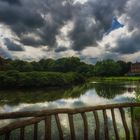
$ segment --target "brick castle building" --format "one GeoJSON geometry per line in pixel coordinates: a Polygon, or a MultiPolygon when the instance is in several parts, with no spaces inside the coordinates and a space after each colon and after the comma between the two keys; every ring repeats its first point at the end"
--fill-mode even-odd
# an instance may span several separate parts
{"type": "Polygon", "coordinates": [[[131,64],[130,73],[134,75],[140,75],[140,62],[136,62],[136,63],[131,64]]]}

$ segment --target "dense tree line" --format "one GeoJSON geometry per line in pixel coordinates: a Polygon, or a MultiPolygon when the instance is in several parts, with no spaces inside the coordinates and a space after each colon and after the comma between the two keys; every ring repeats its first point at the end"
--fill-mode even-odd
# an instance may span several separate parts
{"type": "Polygon", "coordinates": [[[7,88],[5,87],[12,88],[32,88],[47,87],[45,88],[52,87],[59,87],[70,86],[84,83],[85,82],[85,78],[80,74],[72,72],[71,74],[70,72],[68,73],[50,72],[20,72],[12,70],[13,71],[1,72],[0,73],[0,88],[7,88]]]}
{"type": "Polygon", "coordinates": [[[20,60],[16,60],[4,59],[0,57],[0,71],[3,71],[16,70],[20,72],[30,72],[34,71],[53,72],[64,72],[62,73],[71,72],[77,72],[82,74],[85,76],[122,76],[125,74],[130,70],[131,62],[117,61],[111,60],[111,59],[100,61],[99,61],[94,65],[87,64],[83,62],[81,62],[79,58],[75,57],[61,58],[56,60],[52,59],[41,59],[40,61],[36,62],[35,61],[31,62],[24,61],[20,60]]]}
{"type": "Polygon", "coordinates": [[[130,71],[131,63],[132,62],[117,61],[113,61],[115,60],[107,59],[109,60],[104,60],[96,63],[95,67],[94,68],[94,74],[97,76],[123,76],[129,72],[130,71]]]}
{"type": "Polygon", "coordinates": [[[90,65],[80,61],[80,59],[76,57],[71,57],[67,58],[63,58],[55,60],[53,59],[41,59],[40,61],[36,62],[35,61],[31,62],[24,61],[20,60],[13,60],[0,58],[0,71],[16,70],[20,72],[30,72],[35,71],[52,72],[64,72],[62,73],[71,72],[77,72],[82,74],[91,75],[93,72],[94,66],[92,65],[90,65]]]}

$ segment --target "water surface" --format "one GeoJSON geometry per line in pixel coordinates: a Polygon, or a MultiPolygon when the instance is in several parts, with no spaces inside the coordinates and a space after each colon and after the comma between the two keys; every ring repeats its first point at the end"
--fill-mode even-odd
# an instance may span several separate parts
{"type": "Polygon", "coordinates": [[[130,102],[137,98],[137,88],[139,87],[139,83],[137,82],[108,83],[98,83],[92,82],[94,83],[90,83],[83,85],[79,86],[70,88],[71,89],[61,89],[57,88],[49,90],[38,89],[30,90],[1,90],[0,93],[0,112],[8,112],[30,110],[36,110],[52,108],[73,108],[87,106],[93,106],[101,104],[105,104],[123,102],[130,102]]]}
{"type": "MultiPolygon", "coordinates": [[[[29,90],[1,90],[0,93],[0,112],[6,112],[23,111],[40,110],[44,109],[65,108],[76,108],[86,106],[93,106],[103,104],[121,103],[126,102],[133,102],[137,100],[139,88],[139,82],[126,82],[104,83],[100,83],[93,82],[83,85],[79,86],[70,88],[68,89],[57,89],[59,88],[48,90],[39,89],[29,90]]],[[[79,114],[74,116],[75,127],[77,139],[82,139],[83,129],[81,116],[79,114]]],[[[69,129],[68,119],[66,115],[60,115],[60,118],[63,130],[65,135],[65,139],[70,139],[69,132],[70,134],[69,129]]],[[[121,119],[119,110],[115,110],[115,115],[118,126],[118,129],[119,133],[122,137],[122,139],[125,135],[121,119]]],[[[90,132],[94,132],[95,127],[95,123],[94,118],[92,113],[90,112],[91,113],[87,113],[88,121],[90,132]]],[[[110,138],[114,139],[113,127],[112,122],[111,112],[107,111],[110,134],[110,138]]],[[[57,139],[58,137],[58,133],[56,128],[56,124],[54,118],[52,118],[52,125],[53,123],[52,133],[53,139],[57,139]]],[[[40,140],[44,138],[42,134],[43,134],[44,129],[43,128],[43,123],[40,123],[40,133],[39,138],[40,140]]],[[[130,127],[130,117],[129,110],[125,109],[128,126],[130,127]]],[[[99,116],[101,123],[101,128],[103,128],[103,116],[101,111],[98,111],[99,116]]],[[[5,125],[11,122],[11,120],[0,121],[1,126],[5,125]]],[[[27,136],[28,134],[28,140],[30,136],[31,137],[32,128],[30,127],[29,126],[27,136]]],[[[13,134],[13,139],[16,139],[15,136],[18,137],[18,132],[15,133],[17,134],[13,134]]],[[[89,136],[92,140],[94,133],[90,133],[89,136]]],[[[103,131],[101,131],[101,136],[104,136],[103,131]]],[[[103,137],[100,138],[103,139],[103,137]]]]}

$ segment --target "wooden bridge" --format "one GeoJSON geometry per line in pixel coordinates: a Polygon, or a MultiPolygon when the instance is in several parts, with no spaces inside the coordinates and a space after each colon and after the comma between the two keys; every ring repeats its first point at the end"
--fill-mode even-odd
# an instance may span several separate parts
{"type": "Polygon", "coordinates": [[[52,116],[54,116],[57,126],[57,128],[59,132],[59,138],[57,139],[63,140],[64,138],[64,133],[62,129],[62,126],[59,115],[61,114],[65,114],[68,116],[71,140],[75,140],[76,138],[75,129],[75,125],[73,120],[73,116],[77,114],[80,114],[82,118],[83,122],[84,135],[83,133],[84,140],[88,140],[89,138],[89,132],[87,118],[86,112],[91,112],[95,121],[96,126],[94,132],[93,130],[94,135],[93,139],[98,140],[100,139],[100,130],[104,130],[104,139],[107,140],[111,140],[109,134],[108,115],[107,111],[109,110],[111,113],[112,122],[114,131],[114,136],[116,140],[120,140],[121,138],[119,135],[117,127],[115,112],[115,110],[118,110],[120,114],[121,118],[121,122],[122,122],[125,134],[125,139],[128,140],[132,139],[136,140],[140,140],[140,118],[136,118],[134,112],[134,111],[136,107],[140,107],[140,103],[123,103],[121,104],[117,104],[101,105],[97,106],[80,108],[72,109],[59,109],[49,110],[26,112],[16,112],[0,114],[0,120],[16,119],[23,118],[27,120],[22,120],[15,122],[13,122],[5,126],[0,128],[0,135],[1,137],[2,135],[5,140],[10,140],[12,131],[19,129],[20,133],[19,140],[24,140],[25,138],[25,128],[28,126],[33,125],[33,140],[39,140],[38,137],[38,133],[39,129],[38,124],[41,121],[43,121],[45,125],[44,136],[43,140],[51,140],[52,138],[52,128],[51,130],[52,125],[51,120],[52,116]],[[126,117],[125,108],[129,108],[129,113],[131,117],[131,131],[126,120],[126,117]],[[103,119],[103,127],[100,126],[100,122],[99,115],[98,111],[102,111],[103,119]],[[132,137],[131,135],[132,132],[132,137]]]}

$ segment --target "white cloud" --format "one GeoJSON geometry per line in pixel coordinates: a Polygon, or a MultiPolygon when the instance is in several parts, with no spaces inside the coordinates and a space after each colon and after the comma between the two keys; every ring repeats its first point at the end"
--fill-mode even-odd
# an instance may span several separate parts
{"type": "Polygon", "coordinates": [[[74,0],[73,4],[79,3],[83,4],[89,0],[74,0]]]}
{"type": "Polygon", "coordinates": [[[10,5],[11,7],[4,2],[2,2],[1,6],[2,10],[1,11],[5,12],[5,8],[9,8],[16,18],[14,20],[18,20],[20,24],[15,23],[11,20],[12,21],[7,20],[9,18],[6,14],[1,20],[0,29],[0,56],[5,57],[6,53],[10,57],[19,59],[30,60],[38,60],[42,58],[57,58],[69,56],[79,56],[85,58],[93,58],[102,59],[107,58],[122,59],[128,61],[134,61],[139,60],[139,56],[140,54],[138,49],[134,50],[133,54],[128,54],[110,51],[114,49],[118,48],[118,39],[122,39],[126,38],[131,39],[134,32],[139,31],[140,24],[138,11],[140,6],[139,0],[116,0],[112,1],[106,0],[68,0],[70,1],[64,0],[60,1],[60,3],[55,0],[51,4],[51,0],[46,3],[46,1],[42,1],[34,0],[32,1],[24,0],[21,7],[22,12],[18,6],[19,5],[10,5]],[[24,45],[26,41],[33,46],[23,46],[25,49],[25,51],[19,52],[10,52],[4,44],[4,38],[8,38],[17,44],[22,45],[24,37],[25,39],[24,45]],[[124,27],[113,31],[109,34],[105,36],[101,37],[104,31],[107,30],[110,20],[113,15],[116,15],[119,21],[125,25],[124,27]],[[17,15],[15,11],[19,11],[23,18],[21,18],[17,15]],[[69,6],[68,1],[71,5],[71,1],[74,4],[69,6]],[[24,14],[22,9],[27,10],[24,14]],[[21,28],[16,30],[20,25],[22,25],[21,28]],[[34,22],[30,21],[31,16],[34,22]],[[25,25],[26,27],[26,32],[24,33],[25,25]],[[22,34],[18,35],[18,30],[22,34]],[[3,3],[4,9],[2,6],[3,3]],[[117,8],[121,8],[120,10],[117,8]],[[50,6],[49,8],[48,3],[50,6]],[[34,26],[31,25],[34,24],[34,26]]]}
{"type": "Polygon", "coordinates": [[[68,35],[69,35],[70,31],[73,30],[74,26],[73,22],[72,21],[68,21],[60,30],[59,33],[60,34],[56,36],[57,44],[58,48],[60,46],[65,46],[66,48],[70,48],[71,44],[71,41],[68,35]]]}

